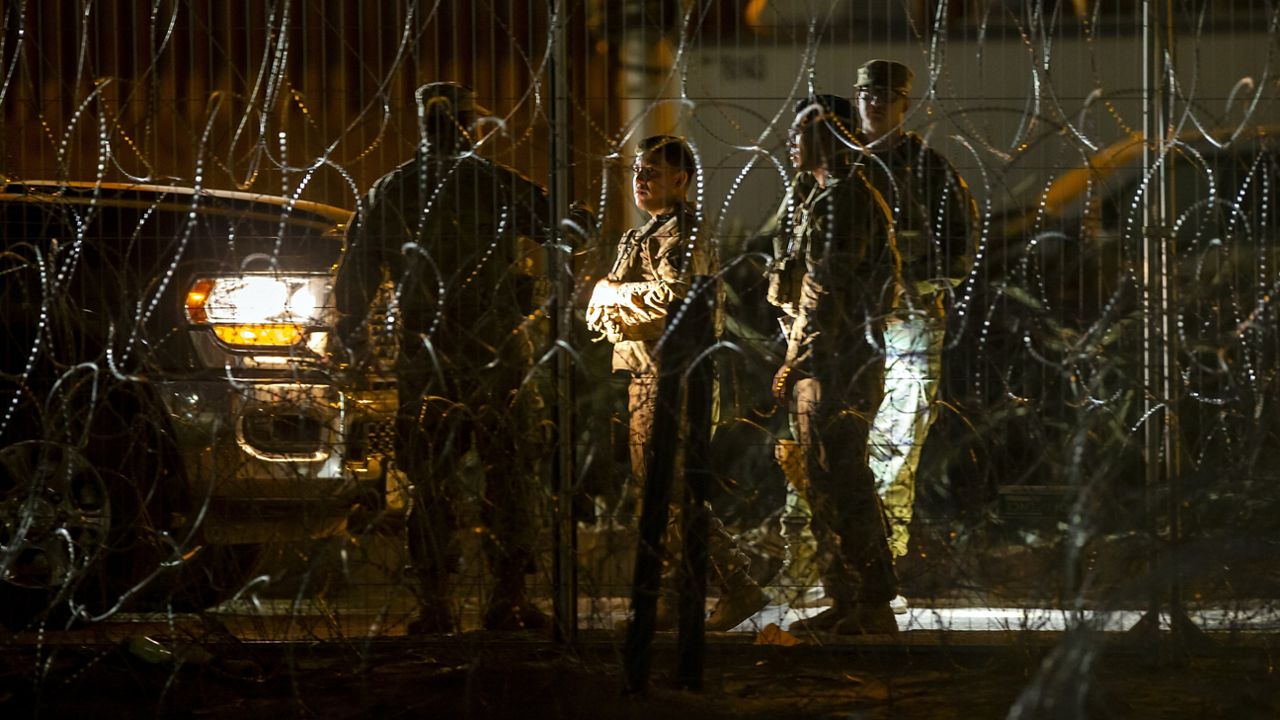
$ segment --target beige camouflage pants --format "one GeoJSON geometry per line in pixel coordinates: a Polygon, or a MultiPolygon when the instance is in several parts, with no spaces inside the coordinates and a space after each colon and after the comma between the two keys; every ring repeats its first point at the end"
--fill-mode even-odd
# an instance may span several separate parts
{"type": "Polygon", "coordinates": [[[944,340],[943,320],[920,313],[903,313],[889,319],[884,334],[886,357],[884,396],[871,428],[869,443],[869,463],[875,475],[877,488],[889,527],[889,546],[894,558],[901,557],[907,553],[915,493],[916,475],[922,448],[930,428],[937,414],[936,402],[941,371],[941,357],[944,340]]]}
{"type": "MultiPolygon", "coordinates": [[[[884,333],[886,356],[884,396],[870,431],[869,460],[889,528],[889,549],[895,559],[908,552],[909,527],[913,514],[916,474],[924,441],[935,418],[944,334],[942,321],[925,314],[905,314],[889,319],[884,333]]],[[[801,588],[818,582],[815,560],[816,544],[809,527],[812,513],[803,490],[805,482],[800,450],[794,440],[782,440],[776,450],[776,458],[788,479],[786,505],[781,517],[782,533],[787,542],[788,580],[801,588]]]]}
{"type": "MultiPolygon", "coordinates": [[[[629,442],[632,476],[628,487],[624,492],[624,503],[632,516],[631,525],[637,524],[644,484],[648,473],[657,402],[658,378],[650,376],[634,376],[628,386],[628,401],[630,438],[629,442]]],[[[744,580],[749,568],[750,559],[739,547],[736,540],[716,514],[712,513],[708,549],[712,577],[723,593],[744,580]]],[[[673,486],[666,534],[664,538],[664,563],[671,572],[678,563],[679,553],[683,546],[680,517],[680,483],[673,486]]],[[[677,477],[682,476],[681,466],[677,464],[677,477]]]]}

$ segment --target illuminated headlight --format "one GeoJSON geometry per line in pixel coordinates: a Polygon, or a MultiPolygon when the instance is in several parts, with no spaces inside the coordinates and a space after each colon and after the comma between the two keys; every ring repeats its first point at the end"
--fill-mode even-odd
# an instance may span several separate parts
{"type": "Polygon", "coordinates": [[[187,294],[185,306],[189,321],[194,324],[211,326],[217,338],[224,344],[241,347],[284,347],[296,345],[304,339],[307,329],[323,326],[325,309],[321,301],[327,295],[329,276],[256,274],[196,279],[187,294]]]}

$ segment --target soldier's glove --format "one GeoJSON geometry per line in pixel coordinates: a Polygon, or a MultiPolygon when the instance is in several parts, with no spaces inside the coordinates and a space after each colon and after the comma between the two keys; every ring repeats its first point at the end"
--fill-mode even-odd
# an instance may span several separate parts
{"type": "Polygon", "coordinates": [[[788,408],[792,390],[796,381],[806,376],[789,363],[784,363],[775,374],[771,390],[775,401],[784,410],[788,408]]]}
{"type": "Polygon", "coordinates": [[[623,284],[603,278],[595,286],[587,308],[586,320],[591,329],[604,333],[608,340],[615,343],[623,339],[636,339],[650,329],[645,326],[665,323],[665,310],[657,309],[650,295],[669,292],[659,286],[642,295],[622,290],[623,284]]]}
{"type": "Polygon", "coordinates": [[[603,305],[589,305],[586,311],[585,318],[589,329],[600,334],[592,340],[598,342],[603,340],[612,343],[616,343],[622,340],[622,325],[619,319],[616,307],[603,305]]]}
{"type": "Polygon", "coordinates": [[[606,340],[611,343],[616,343],[622,340],[623,322],[620,310],[616,303],[616,298],[607,279],[602,279],[596,285],[586,310],[585,319],[589,329],[601,334],[592,341],[606,340]]]}

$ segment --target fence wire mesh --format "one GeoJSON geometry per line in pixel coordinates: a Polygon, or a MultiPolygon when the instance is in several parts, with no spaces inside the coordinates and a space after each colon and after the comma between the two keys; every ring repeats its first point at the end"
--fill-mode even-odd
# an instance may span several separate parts
{"type": "Polygon", "coordinates": [[[0,707],[35,714],[200,715],[628,717],[657,709],[703,717],[1271,717],[1280,710],[1271,658],[1280,621],[1277,299],[1277,34],[1280,6],[1268,0],[1058,1],[499,0],[15,1],[0,3],[0,237],[0,624],[0,707]],[[705,579],[682,593],[706,609],[677,633],[682,579],[710,555],[705,579]],[[664,695],[669,684],[703,689],[703,695],[664,695]]]}

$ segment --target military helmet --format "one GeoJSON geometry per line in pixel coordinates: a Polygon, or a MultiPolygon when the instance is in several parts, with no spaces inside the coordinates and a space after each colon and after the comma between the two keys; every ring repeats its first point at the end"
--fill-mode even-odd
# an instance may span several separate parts
{"type": "Polygon", "coordinates": [[[854,85],[854,89],[867,88],[880,88],[887,89],[905,96],[910,92],[914,75],[909,67],[899,62],[882,59],[874,59],[865,63],[858,68],[854,85]]]}
{"type": "Polygon", "coordinates": [[[420,108],[425,108],[436,105],[435,100],[442,99],[448,102],[449,107],[445,109],[454,114],[460,115],[469,114],[479,116],[490,114],[488,110],[479,105],[476,101],[476,92],[468,86],[457,82],[448,81],[426,83],[417,89],[416,96],[420,108]]]}

